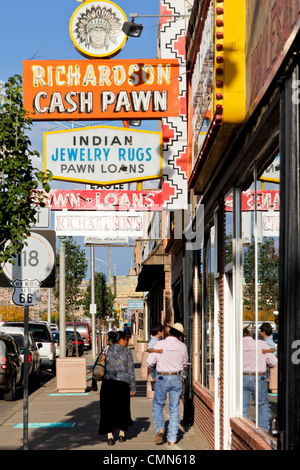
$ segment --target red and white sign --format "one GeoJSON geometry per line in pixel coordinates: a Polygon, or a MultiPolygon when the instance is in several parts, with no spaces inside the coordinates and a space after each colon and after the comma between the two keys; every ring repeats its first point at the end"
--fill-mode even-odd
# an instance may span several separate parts
{"type": "Polygon", "coordinates": [[[127,211],[131,210],[144,211],[161,211],[163,202],[162,190],[130,190],[126,191],[118,190],[58,190],[51,190],[46,196],[49,200],[49,205],[51,209],[57,211],[65,209],[69,210],[106,211],[127,211]]]}
{"type": "Polygon", "coordinates": [[[140,212],[120,211],[111,213],[106,211],[91,211],[87,212],[79,211],[62,211],[55,213],[55,230],[57,236],[83,236],[112,237],[118,234],[119,237],[126,236],[130,238],[141,238],[144,234],[144,213],[140,212]]]}
{"type": "MultiPolygon", "coordinates": [[[[280,190],[257,190],[257,211],[280,211],[280,190]]],[[[243,192],[241,196],[242,206],[242,211],[255,211],[255,192],[252,190],[243,192]]],[[[233,200],[232,195],[226,199],[225,204],[225,210],[228,212],[232,212],[233,200]]]]}

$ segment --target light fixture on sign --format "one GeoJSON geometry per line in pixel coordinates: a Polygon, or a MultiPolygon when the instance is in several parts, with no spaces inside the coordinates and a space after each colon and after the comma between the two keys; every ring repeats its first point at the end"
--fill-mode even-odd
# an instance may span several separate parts
{"type": "Polygon", "coordinates": [[[134,37],[140,37],[143,29],[143,25],[141,24],[136,24],[134,21],[135,18],[140,17],[156,17],[160,18],[163,17],[167,17],[171,18],[169,19],[190,17],[190,15],[179,15],[181,14],[173,15],[139,15],[136,13],[132,13],[129,15],[132,20],[131,22],[125,22],[123,25],[122,30],[127,36],[134,37]]]}
{"type": "Polygon", "coordinates": [[[122,27],[122,31],[128,36],[133,37],[140,37],[141,33],[142,33],[143,27],[141,24],[138,24],[134,23],[134,19],[133,17],[131,22],[125,22],[122,27]]]}
{"type": "Polygon", "coordinates": [[[141,120],[129,120],[128,123],[130,126],[135,127],[139,127],[141,124],[141,120]]]}

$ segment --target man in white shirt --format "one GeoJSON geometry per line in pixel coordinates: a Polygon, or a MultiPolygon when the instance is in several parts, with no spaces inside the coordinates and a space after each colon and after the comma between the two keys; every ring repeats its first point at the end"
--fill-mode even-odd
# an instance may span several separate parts
{"type": "Polygon", "coordinates": [[[169,393],[169,407],[170,413],[167,440],[169,445],[175,445],[178,433],[180,396],[182,391],[181,374],[188,361],[188,355],[186,345],[180,340],[185,335],[183,325],[179,323],[170,326],[169,336],[165,339],[158,342],[153,348],[162,350],[162,354],[156,353],[150,353],[146,363],[150,368],[156,364],[157,375],[156,380],[153,401],[153,414],[155,430],[156,429],[155,444],[163,444],[164,426],[164,419],[163,412],[167,397],[167,393],[169,393]]]}
{"type": "Polygon", "coordinates": [[[262,428],[265,432],[269,432],[270,422],[270,408],[268,396],[267,367],[274,368],[277,363],[277,359],[268,345],[262,340],[254,340],[247,328],[245,328],[243,332],[243,416],[249,418],[248,414],[250,405],[250,399],[252,394],[254,402],[256,397],[256,374],[258,377],[258,426],[262,428]],[[257,351],[257,358],[256,355],[256,349],[257,351]]]}

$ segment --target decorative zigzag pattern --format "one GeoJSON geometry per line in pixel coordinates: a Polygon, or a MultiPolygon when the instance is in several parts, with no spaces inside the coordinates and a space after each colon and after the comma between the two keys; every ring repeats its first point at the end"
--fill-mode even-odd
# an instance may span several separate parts
{"type": "MultiPolygon", "coordinates": [[[[184,18],[176,19],[161,18],[160,43],[161,58],[176,58],[179,62],[179,70],[182,75],[179,77],[179,88],[180,116],[172,118],[164,118],[162,123],[164,144],[163,151],[164,166],[163,173],[163,186],[164,204],[165,208],[172,209],[184,208],[187,203],[187,136],[186,91],[185,43],[186,39],[185,22],[184,18]]],[[[160,5],[160,14],[163,15],[185,15],[184,3],[184,0],[161,0],[160,5]]]]}

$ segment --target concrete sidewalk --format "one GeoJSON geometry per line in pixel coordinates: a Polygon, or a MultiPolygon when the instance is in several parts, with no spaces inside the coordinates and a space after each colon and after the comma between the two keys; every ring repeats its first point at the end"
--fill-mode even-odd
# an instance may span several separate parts
{"type": "MultiPolygon", "coordinates": [[[[175,446],[168,446],[166,442],[162,445],[158,446],[154,444],[155,433],[152,416],[152,400],[146,397],[146,380],[141,378],[139,363],[135,362],[137,393],[131,400],[131,412],[134,425],[130,427],[126,435],[127,440],[121,444],[118,440],[114,446],[108,446],[106,442],[106,436],[98,436],[99,412],[99,390],[95,392],[91,390],[91,370],[93,363],[91,352],[85,356],[87,363],[87,389],[85,394],[58,394],[56,388],[56,380],[52,379],[29,396],[29,415],[28,446],[29,450],[103,450],[115,453],[119,451],[191,451],[208,450],[205,442],[195,427],[186,428],[180,423],[178,441],[175,446]]],[[[0,420],[0,450],[23,450],[23,400],[19,400],[8,417],[2,416],[0,420]],[[14,428],[17,424],[21,428],[14,428]]],[[[168,403],[165,408],[165,422],[168,418],[168,403]]],[[[132,348],[133,356],[136,362],[136,353],[132,348]]],[[[120,401],[116,406],[122,406],[121,396],[120,401]]],[[[181,419],[182,417],[182,404],[181,406],[181,419]]]]}

